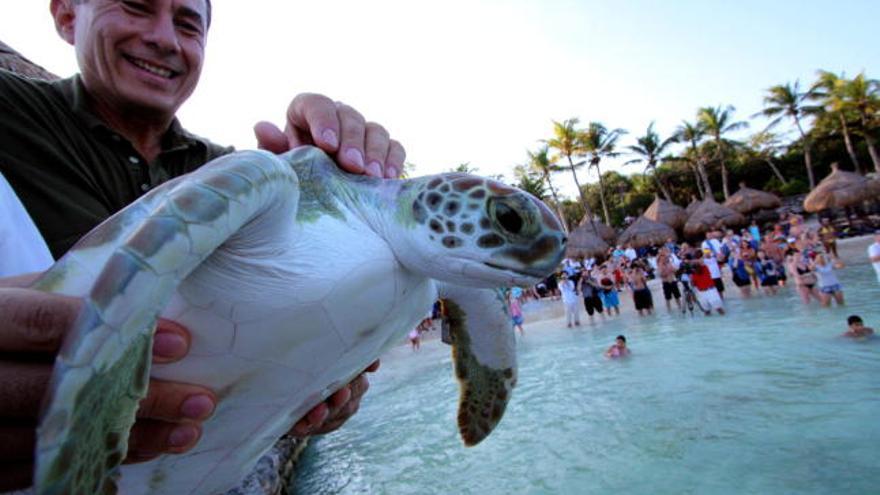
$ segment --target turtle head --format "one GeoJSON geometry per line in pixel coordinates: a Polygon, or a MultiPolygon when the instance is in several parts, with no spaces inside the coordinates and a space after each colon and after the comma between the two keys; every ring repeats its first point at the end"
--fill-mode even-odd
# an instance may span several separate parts
{"type": "Polygon", "coordinates": [[[408,245],[398,246],[398,257],[407,267],[444,281],[463,285],[489,287],[534,284],[554,270],[563,257],[566,238],[560,222],[545,204],[530,194],[494,180],[458,173],[451,173],[422,178],[415,181],[413,192],[403,206],[414,220],[417,232],[415,236],[406,236],[408,245]]]}

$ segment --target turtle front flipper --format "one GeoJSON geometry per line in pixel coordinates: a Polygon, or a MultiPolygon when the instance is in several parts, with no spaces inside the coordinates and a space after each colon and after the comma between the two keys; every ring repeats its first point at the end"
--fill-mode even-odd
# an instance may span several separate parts
{"type": "Polygon", "coordinates": [[[35,484],[37,494],[90,494],[115,492],[120,463],[126,457],[128,433],[133,424],[139,400],[145,395],[149,377],[153,333],[157,318],[179,284],[221,245],[261,235],[294,221],[299,193],[298,178],[289,164],[270,153],[251,151],[221,157],[187,176],[165,184],[104,222],[89,234],[35,284],[34,288],[84,297],[83,308],[57,356],[38,431],[36,459],[35,484]],[[81,264],[89,269],[72,269],[81,264]]]}
{"type": "Polygon", "coordinates": [[[439,288],[440,297],[446,300],[452,341],[452,351],[455,374],[460,384],[460,396],[458,414],[459,431],[466,446],[476,445],[491,433],[502,417],[517,379],[514,330],[501,289],[480,289],[442,284],[439,288]]]}

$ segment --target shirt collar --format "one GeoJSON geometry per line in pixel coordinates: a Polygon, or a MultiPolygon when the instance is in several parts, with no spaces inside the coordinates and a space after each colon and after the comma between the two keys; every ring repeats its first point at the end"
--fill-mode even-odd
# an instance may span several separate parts
{"type": "MultiPolygon", "coordinates": [[[[90,109],[88,103],[88,95],[79,73],[69,78],[58,80],[53,82],[75,115],[91,130],[111,135],[117,134],[110,128],[96,115],[90,109]]],[[[175,116],[161,140],[162,152],[181,150],[202,144],[200,139],[185,130],[175,116]]]]}

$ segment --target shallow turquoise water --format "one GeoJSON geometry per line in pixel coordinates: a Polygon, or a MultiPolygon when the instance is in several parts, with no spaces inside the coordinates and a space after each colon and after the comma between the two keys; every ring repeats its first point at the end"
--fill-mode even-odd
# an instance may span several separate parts
{"type": "MultiPolygon", "coordinates": [[[[880,287],[869,265],[859,265],[841,271],[848,302],[846,308],[803,307],[790,289],[777,296],[728,301],[728,317],[674,317],[661,308],[657,316],[641,319],[627,311],[613,322],[573,331],[563,328],[532,329],[519,343],[520,380],[502,423],[486,441],[474,448],[463,448],[454,429],[457,390],[446,345],[430,341],[417,354],[402,346],[384,361],[358,414],[340,431],[314,440],[302,459],[295,487],[297,493],[418,493],[597,493],[701,494],[730,493],[864,494],[880,492],[880,341],[854,342],[839,337],[848,314],[859,313],[870,327],[880,328],[880,287]],[[609,361],[600,356],[618,333],[626,333],[634,354],[629,360],[609,361]]],[[[655,303],[663,297],[655,290],[655,303]]]]}

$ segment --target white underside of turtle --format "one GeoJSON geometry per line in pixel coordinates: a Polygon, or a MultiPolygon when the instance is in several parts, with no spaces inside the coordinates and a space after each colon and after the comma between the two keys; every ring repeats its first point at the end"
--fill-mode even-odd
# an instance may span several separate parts
{"type": "Polygon", "coordinates": [[[455,372],[462,385],[458,425],[466,445],[481,441],[499,421],[516,380],[514,337],[504,300],[496,287],[532,283],[556,267],[565,245],[561,228],[546,206],[521,192],[488,180],[458,174],[387,182],[344,174],[318,149],[301,148],[279,157],[261,152],[243,152],[218,159],[191,175],[166,183],[98,227],[38,281],[36,288],[86,297],[85,309],[59,356],[39,432],[36,480],[37,493],[95,493],[118,489],[124,494],[220,493],[236,485],[252,468],[261,455],[306,412],[352,379],[423,319],[438,295],[450,301],[455,372]],[[149,462],[120,466],[137,401],[145,391],[145,372],[156,378],[206,385],[221,399],[213,416],[205,422],[201,440],[189,453],[163,456],[149,462]],[[151,336],[157,315],[182,323],[193,334],[190,354],[178,364],[149,366],[151,336]]]}

